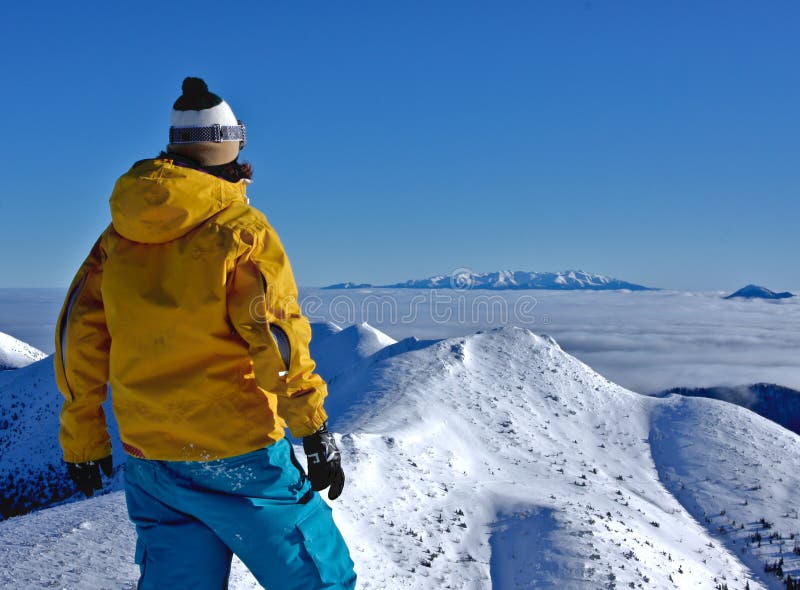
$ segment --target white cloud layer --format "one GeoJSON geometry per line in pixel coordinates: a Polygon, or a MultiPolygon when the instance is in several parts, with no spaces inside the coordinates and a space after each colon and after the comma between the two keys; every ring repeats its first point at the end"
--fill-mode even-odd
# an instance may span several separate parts
{"type": "Polygon", "coordinates": [[[344,325],[365,320],[393,337],[444,338],[513,323],[555,337],[562,347],[613,381],[638,392],[654,392],[677,386],[741,385],[767,381],[800,390],[800,297],[778,302],[722,299],[723,292],[657,291],[653,292],[527,291],[473,291],[382,289],[343,291],[308,289],[300,292],[305,312],[314,320],[329,320],[344,325]]]}
{"type": "MultiPolygon", "coordinates": [[[[775,302],[722,299],[723,292],[656,291],[652,292],[530,291],[475,291],[384,289],[343,291],[301,289],[301,298],[305,312],[314,320],[332,321],[342,326],[365,320],[397,339],[413,336],[423,339],[462,335],[502,325],[518,325],[551,335],[568,351],[608,378],[632,390],[647,393],[677,386],[745,385],[757,382],[770,382],[800,390],[800,297],[775,302]]],[[[53,350],[53,331],[63,294],[61,290],[0,290],[0,329],[50,354],[53,350]]]]}

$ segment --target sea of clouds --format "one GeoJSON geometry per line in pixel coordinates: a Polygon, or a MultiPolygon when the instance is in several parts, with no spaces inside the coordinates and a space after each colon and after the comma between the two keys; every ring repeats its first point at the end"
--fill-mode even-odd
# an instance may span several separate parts
{"type": "Polygon", "coordinates": [[[643,292],[600,291],[525,291],[372,289],[348,291],[306,290],[301,292],[304,309],[313,321],[327,320],[342,325],[366,321],[393,337],[440,338],[461,335],[502,325],[518,325],[553,336],[563,348],[615,382],[641,393],[652,393],[676,386],[742,385],[766,381],[800,390],[800,297],[777,302],[757,300],[724,300],[722,292],[653,291],[643,292]]]}
{"type": "MultiPolygon", "coordinates": [[[[458,336],[503,325],[518,325],[553,336],[563,348],[611,380],[640,393],[652,393],[676,386],[698,387],[724,385],[734,386],[766,381],[800,390],[800,297],[775,302],[756,300],[724,300],[721,292],[653,291],[646,292],[594,291],[520,291],[375,289],[353,290],[301,289],[300,298],[305,314],[313,321],[331,321],[341,326],[366,321],[396,339],[412,336],[422,339],[458,336]]],[[[50,354],[54,352],[53,331],[64,294],[64,290],[13,290],[0,290],[0,329],[50,354]]]]}

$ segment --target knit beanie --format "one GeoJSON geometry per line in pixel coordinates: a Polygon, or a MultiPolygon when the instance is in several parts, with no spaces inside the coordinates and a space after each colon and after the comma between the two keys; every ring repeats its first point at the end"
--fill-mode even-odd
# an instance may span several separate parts
{"type": "Polygon", "coordinates": [[[211,166],[225,164],[234,161],[246,140],[245,127],[235,116],[228,103],[217,95],[210,92],[206,83],[201,78],[187,77],[182,84],[182,94],[174,103],[170,119],[169,150],[192,158],[203,164],[211,166]]]}

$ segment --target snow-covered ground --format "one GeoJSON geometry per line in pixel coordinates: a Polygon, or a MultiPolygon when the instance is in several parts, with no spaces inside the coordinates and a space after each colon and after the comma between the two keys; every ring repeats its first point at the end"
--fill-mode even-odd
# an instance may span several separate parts
{"type": "MultiPolygon", "coordinates": [[[[0,372],[0,519],[70,498],[76,491],[67,478],[58,441],[59,412],[62,398],[56,387],[52,355],[18,370],[0,372]]],[[[107,416],[112,437],[116,442],[120,439],[109,399],[104,407],[107,416]]],[[[114,458],[117,465],[121,465],[126,455],[118,443],[114,450],[114,458]]],[[[117,480],[109,487],[121,489],[121,470],[117,469],[117,480]]]]}
{"type": "Polygon", "coordinates": [[[385,347],[397,342],[385,334],[366,323],[354,324],[343,329],[332,322],[313,324],[313,335],[311,347],[312,358],[316,360],[318,373],[332,376],[339,372],[372,355],[385,347]]]}
{"type": "MultiPolygon", "coordinates": [[[[763,572],[763,564],[784,557],[783,572],[800,574],[792,536],[800,532],[794,491],[800,482],[800,442],[794,434],[740,407],[710,399],[642,396],[614,384],[562,350],[553,340],[520,328],[507,328],[434,342],[403,340],[360,358],[353,348],[354,364],[330,377],[332,428],[338,432],[349,482],[342,497],[333,503],[335,517],[349,543],[363,589],[660,588],[749,588],[783,588],[775,574],[763,572]]],[[[132,562],[134,533],[126,518],[123,495],[117,492],[0,522],[0,588],[133,588],[137,576],[132,562]]],[[[259,587],[237,561],[231,589],[259,587]]],[[[374,328],[358,332],[374,339],[374,328]]],[[[58,395],[43,388],[38,395],[58,395]]]]}
{"type": "Polygon", "coordinates": [[[0,332],[0,371],[10,370],[20,368],[46,357],[45,353],[7,334],[0,332]]]}

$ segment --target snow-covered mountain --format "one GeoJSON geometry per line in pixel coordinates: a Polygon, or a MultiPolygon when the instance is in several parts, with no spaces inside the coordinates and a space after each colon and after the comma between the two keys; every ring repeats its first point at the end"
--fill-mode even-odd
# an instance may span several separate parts
{"type": "Polygon", "coordinates": [[[44,506],[67,497],[74,491],[67,483],[66,473],[61,465],[57,439],[58,427],[58,417],[56,392],[52,358],[47,358],[22,369],[0,373],[0,519],[27,512],[36,507],[44,506]]]}
{"type": "Polygon", "coordinates": [[[774,292],[764,287],[752,284],[750,284],[725,297],[725,299],[743,298],[744,299],[765,299],[770,300],[791,298],[795,295],[789,292],[774,292]]]}
{"type": "MultiPolygon", "coordinates": [[[[53,360],[50,356],[21,369],[0,373],[0,520],[61,501],[75,495],[77,490],[67,476],[58,442],[59,415],[62,399],[55,382],[53,360]]],[[[109,419],[110,431],[116,443],[114,460],[118,468],[125,460],[119,444],[118,432],[109,401],[104,408],[109,419]]]]}
{"type": "Polygon", "coordinates": [[[312,324],[311,354],[317,364],[317,372],[327,379],[331,378],[339,372],[372,355],[385,347],[397,343],[394,339],[365,322],[349,326],[343,329],[331,322],[312,324]]]}
{"type": "Polygon", "coordinates": [[[352,395],[350,408],[332,420],[335,430],[352,433],[342,438],[354,481],[343,526],[352,528],[355,553],[383,565],[379,571],[368,570],[369,588],[396,587],[428,588],[434,579],[454,588],[498,588],[534,588],[673,587],[712,588],[724,582],[741,589],[750,577],[750,587],[781,587],[776,577],[763,575],[762,563],[777,558],[777,545],[750,546],[749,535],[779,533],[784,545],[784,571],[798,572],[789,537],[799,528],[790,492],[800,476],[793,473],[800,461],[797,436],[744,409],[717,401],[676,396],[655,400],[615,386],[560,349],[553,341],[516,328],[444,341],[376,363],[334,383],[333,395],[352,395]],[[743,448],[731,443],[743,438],[743,448]]]}
{"type": "MultiPolygon", "coordinates": [[[[363,589],[660,588],[784,588],[784,583],[763,567],[783,557],[783,574],[800,574],[800,557],[793,552],[800,524],[794,493],[800,483],[800,437],[743,408],[715,400],[674,395],[662,398],[642,396],[615,385],[560,349],[553,340],[520,328],[507,328],[429,343],[409,339],[383,347],[340,372],[330,381],[331,426],[338,432],[348,479],[343,497],[334,502],[336,518],[350,546],[363,589]]],[[[127,521],[122,493],[104,496],[0,522],[0,587],[130,588],[134,583],[133,528],[127,521]]],[[[237,590],[259,587],[237,561],[230,587],[237,590]]]]}
{"type": "Polygon", "coordinates": [[[689,388],[681,387],[668,390],[664,395],[677,394],[688,396],[713,398],[736,404],[746,408],[800,435],[800,391],[774,384],[764,383],[759,383],[747,386],[735,387],[724,386],[701,388],[689,388]]]}
{"type": "Polygon", "coordinates": [[[0,332],[0,371],[16,369],[26,366],[45,357],[45,353],[5,333],[0,332]]]}
{"type": "Polygon", "coordinates": [[[460,290],[475,289],[507,290],[524,289],[579,290],[619,290],[623,289],[635,291],[650,290],[650,288],[609,277],[577,270],[557,272],[500,271],[484,273],[479,273],[463,270],[447,275],[438,275],[427,278],[386,285],[355,284],[350,282],[331,285],[324,289],[390,288],[441,289],[456,289],[460,290]]]}

